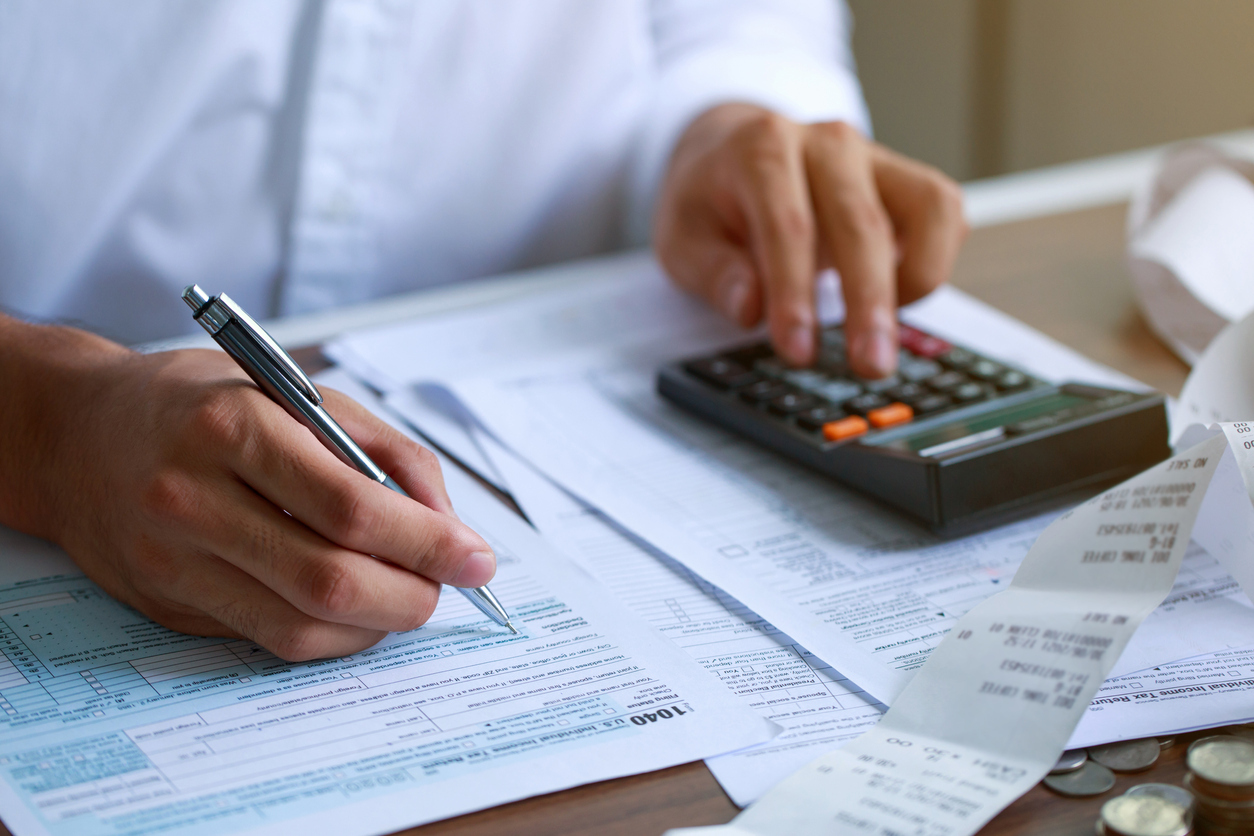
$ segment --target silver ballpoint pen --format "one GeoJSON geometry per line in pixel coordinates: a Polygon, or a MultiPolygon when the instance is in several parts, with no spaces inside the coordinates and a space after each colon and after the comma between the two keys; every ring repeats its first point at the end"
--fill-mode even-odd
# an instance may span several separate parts
{"type": "MultiPolygon", "coordinates": [[[[224,293],[211,298],[198,285],[190,285],[181,296],[193,311],[193,317],[244,370],[262,390],[305,426],[340,459],[369,477],[403,496],[409,496],[394,480],[378,467],[321,405],[323,398],[316,387],[295,362],[268,333],[224,293]]],[[[456,588],[478,609],[498,624],[518,633],[505,609],[487,586],[475,588],[456,588]]]]}

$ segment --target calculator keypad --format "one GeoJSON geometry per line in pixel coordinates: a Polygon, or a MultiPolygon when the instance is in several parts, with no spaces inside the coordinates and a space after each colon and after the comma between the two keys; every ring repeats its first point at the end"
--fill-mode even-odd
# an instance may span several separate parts
{"type": "Polygon", "coordinates": [[[795,369],[782,362],[765,343],[685,363],[686,371],[713,387],[726,391],[779,420],[829,441],[840,441],[1025,389],[1038,383],[1028,375],[904,324],[900,330],[901,347],[898,373],[880,381],[855,378],[846,365],[844,331],[838,326],[822,330],[818,360],[813,368],[795,369]]]}

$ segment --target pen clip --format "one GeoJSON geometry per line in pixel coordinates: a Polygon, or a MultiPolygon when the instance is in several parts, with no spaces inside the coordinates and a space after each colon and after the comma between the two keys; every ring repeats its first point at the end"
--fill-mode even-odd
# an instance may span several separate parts
{"type": "Polygon", "coordinates": [[[214,335],[225,326],[230,319],[234,319],[262,350],[269,359],[286,375],[293,386],[300,390],[317,405],[322,403],[323,397],[315,385],[284,349],[227,294],[223,293],[211,299],[195,284],[185,289],[184,298],[196,310],[194,317],[214,335]],[[214,327],[208,327],[205,320],[214,327]],[[221,316],[225,312],[229,317],[221,316]]]}

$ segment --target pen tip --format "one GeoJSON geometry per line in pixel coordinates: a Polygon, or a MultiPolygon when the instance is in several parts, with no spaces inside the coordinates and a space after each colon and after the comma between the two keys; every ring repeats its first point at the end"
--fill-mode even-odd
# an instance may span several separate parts
{"type": "Polygon", "coordinates": [[[509,628],[514,635],[518,635],[519,631],[514,626],[511,621],[507,620],[505,626],[509,628]]]}

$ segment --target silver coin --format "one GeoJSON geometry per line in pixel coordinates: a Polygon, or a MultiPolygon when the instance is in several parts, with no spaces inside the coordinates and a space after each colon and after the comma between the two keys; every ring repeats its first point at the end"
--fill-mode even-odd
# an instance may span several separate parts
{"type": "Polygon", "coordinates": [[[1243,788],[1208,782],[1200,778],[1194,772],[1187,772],[1183,780],[1183,786],[1194,795],[1195,811],[1197,818],[1228,819],[1234,818],[1254,823],[1254,798],[1243,788]]]}
{"type": "Polygon", "coordinates": [[[1194,802],[1193,795],[1187,790],[1176,785],[1161,783],[1148,783],[1132,786],[1123,795],[1132,796],[1152,796],[1162,798],[1175,803],[1188,810],[1192,809],[1194,802]]]}
{"type": "Polygon", "coordinates": [[[1115,776],[1108,768],[1090,760],[1079,769],[1068,773],[1047,776],[1043,782],[1050,789],[1063,795],[1077,797],[1083,797],[1099,795],[1111,789],[1115,783],[1115,776]]]}
{"type": "Polygon", "coordinates": [[[1050,775],[1062,774],[1075,771],[1081,768],[1087,762],[1088,758],[1086,750],[1082,749],[1064,751],[1059,758],[1055,765],[1050,771],[1050,775]]]}
{"type": "Polygon", "coordinates": [[[1157,760],[1162,751],[1156,738],[1145,739],[1107,744],[1088,748],[1089,758],[1115,771],[1122,772],[1139,772],[1150,768],[1157,760]]]}
{"type": "Polygon", "coordinates": [[[1199,777],[1209,782],[1228,786],[1245,787],[1254,785],[1254,743],[1234,736],[1213,736],[1196,741],[1188,748],[1187,763],[1189,770],[1199,777]]]}
{"type": "Polygon", "coordinates": [[[1190,828],[1185,809],[1174,802],[1155,796],[1133,796],[1123,795],[1107,801],[1101,809],[1100,819],[1107,833],[1122,836],[1185,836],[1190,828]]]}
{"type": "Polygon", "coordinates": [[[1159,737],[1158,739],[1161,750],[1165,750],[1175,745],[1176,741],[1176,737],[1159,737]]]}

